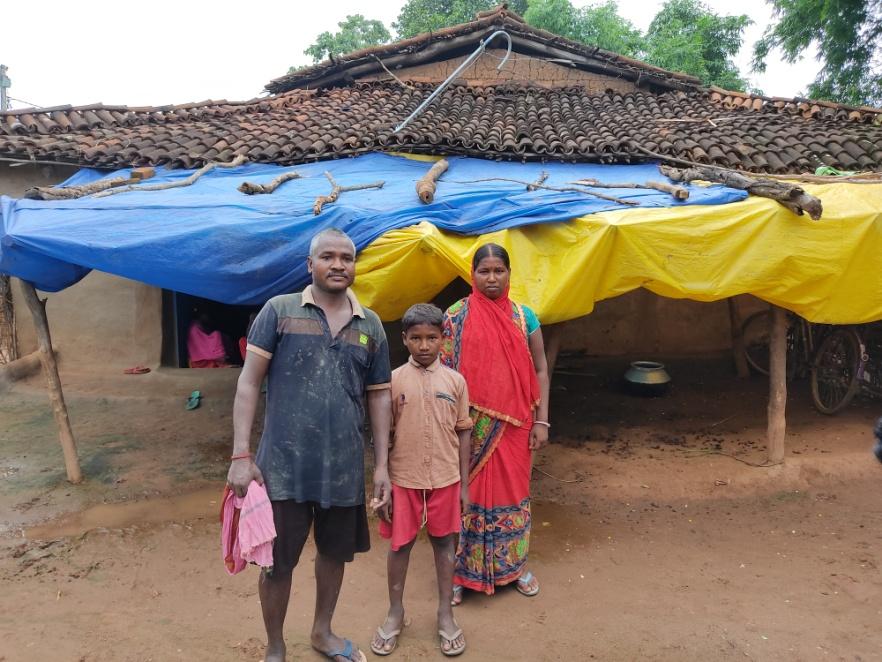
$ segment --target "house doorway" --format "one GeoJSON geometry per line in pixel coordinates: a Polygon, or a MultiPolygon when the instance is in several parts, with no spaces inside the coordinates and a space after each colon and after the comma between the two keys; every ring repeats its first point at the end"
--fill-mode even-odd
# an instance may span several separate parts
{"type": "Polygon", "coordinates": [[[255,306],[231,305],[174,291],[163,290],[163,336],[162,365],[184,368],[195,367],[203,364],[190,365],[193,361],[189,339],[192,325],[197,325],[202,337],[210,336],[217,346],[223,348],[223,359],[218,358],[217,364],[242,365],[244,361],[240,347],[250,327],[250,323],[261,307],[255,306]]]}

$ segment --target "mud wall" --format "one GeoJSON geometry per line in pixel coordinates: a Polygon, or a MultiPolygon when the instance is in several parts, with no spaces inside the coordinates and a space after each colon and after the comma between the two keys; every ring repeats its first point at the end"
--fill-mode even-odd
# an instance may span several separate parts
{"type": "MultiPolygon", "coordinates": [[[[706,302],[663,298],[644,290],[636,290],[612,299],[598,302],[592,314],[565,323],[561,350],[580,351],[593,356],[628,356],[636,360],[657,357],[696,356],[724,353],[732,348],[729,309],[726,301],[706,302]]],[[[742,317],[765,305],[752,297],[738,297],[737,304],[742,317]]]]}
{"type": "MultiPolygon", "coordinates": [[[[91,272],[80,282],[58,293],[40,294],[47,299],[46,309],[54,345],[58,348],[63,366],[87,369],[119,371],[126,367],[140,364],[152,367],[159,366],[162,346],[161,290],[144,284],[98,272],[91,272]]],[[[13,284],[19,352],[25,354],[36,349],[36,339],[32,321],[21,295],[19,285],[17,281],[13,284]]]]}
{"type": "MultiPolygon", "coordinates": [[[[505,53],[503,49],[490,49],[463,72],[456,82],[472,85],[496,85],[507,82],[534,83],[551,87],[570,86],[582,86],[592,93],[602,93],[608,89],[623,93],[632,92],[638,89],[632,82],[614,77],[590,73],[521,54],[513,53],[501,71],[496,69],[505,53]]],[[[391,70],[399,79],[422,82],[441,82],[456,70],[468,56],[467,55],[439,62],[391,70]]],[[[363,77],[359,80],[387,80],[391,78],[385,71],[375,75],[363,77]]]]}

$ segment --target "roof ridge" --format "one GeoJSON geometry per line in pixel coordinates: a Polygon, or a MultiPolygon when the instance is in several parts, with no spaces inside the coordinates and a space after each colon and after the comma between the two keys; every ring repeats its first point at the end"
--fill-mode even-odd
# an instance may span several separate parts
{"type": "Polygon", "coordinates": [[[492,30],[503,29],[512,33],[514,47],[528,48],[531,42],[535,42],[536,49],[554,50],[578,57],[598,60],[622,72],[631,72],[630,76],[636,79],[647,76],[658,85],[665,87],[695,88],[700,86],[700,79],[690,75],[663,69],[642,61],[569,39],[527,24],[523,18],[501,5],[471,21],[427,32],[387,44],[360,49],[313,64],[271,80],[264,88],[271,93],[277,93],[300,87],[314,86],[319,87],[332,86],[341,82],[350,83],[352,78],[349,70],[358,75],[368,74],[383,67],[380,57],[400,57],[410,59],[413,65],[434,61],[449,51],[454,52],[474,50],[468,46],[487,37],[492,30]]]}

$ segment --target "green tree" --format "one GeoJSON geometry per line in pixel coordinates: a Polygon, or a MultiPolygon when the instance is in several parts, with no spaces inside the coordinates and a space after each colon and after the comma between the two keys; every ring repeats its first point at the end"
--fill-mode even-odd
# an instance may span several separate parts
{"type": "Polygon", "coordinates": [[[734,16],[719,16],[697,0],[668,0],[652,21],[646,34],[646,61],[659,67],[696,76],[706,85],[715,85],[732,90],[745,90],[748,84],[741,76],[732,58],[740,49],[743,39],[743,31],[752,22],[746,15],[734,16]]]}
{"type": "Polygon", "coordinates": [[[581,32],[579,12],[574,8],[569,0],[529,0],[527,10],[524,15],[525,21],[530,25],[570,39],[579,39],[581,32]]]}
{"type": "MultiPolygon", "coordinates": [[[[434,31],[450,26],[474,20],[477,13],[491,9],[499,4],[499,0],[408,0],[402,8],[397,20],[393,25],[399,39],[408,38],[425,32],[434,31]]],[[[527,0],[513,0],[508,2],[508,8],[515,13],[522,15],[527,11],[527,0]]]]}
{"type": "Polygon", "coordinates": [[[532,26],[554,33],[567,38],[627,56],[641,56],[644,44],[642,34],[628,21],[618,14],[618,6],[614,0],[608,0],[604,3],[576,9],[569,0],[529,0],[527,10],[524,16],[526,22],[532,26]]]}
{"type": "Polygon", "coordinates": [[[593,45],[615,53],[632,57],[641,57],[645,49],[645,40],[640,31],[631,23],[619,15],[617,3],[613,0],[609,0],[602,4],[587,6],[580,11],[578,18],[578,32],[575,39],[586,44],[593,45]]]}
{"type": "Polygon", "coordinates": [[[339,31],[333,34],[327,31],[320,34],[317,38],[315,43],[305,49],[304,53],[312,57],[314,62],[319,62],[329,57],[352,52],[360,49],[385,43],[391,41],[391,35],[381,21],[367,19],[361,14],[347,16],[345,20],[338,23],[339,31]]]}
{"type": "Polygon", "coordinates": [[[811,44],[816,44],[822,68],[808,91],[810,97],[857,105],[862,104],[882,106],[882,0],[767,0],[774,8],[775,20],[755,46],[753,66],[755,71],[764,71],[766,59],[771,49],[780,48],[787,62],[795,62],[811,44]]]}

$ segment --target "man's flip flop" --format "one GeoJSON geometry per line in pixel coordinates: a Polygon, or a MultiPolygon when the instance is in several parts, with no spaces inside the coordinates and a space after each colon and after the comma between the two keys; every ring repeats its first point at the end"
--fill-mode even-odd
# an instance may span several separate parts
{"type": "Polygon", "coordinates": [[[318,651],[332,660],[338,657],[342,657],[353,662],[367,662],[367,659],[363,652],[355,648],[350,640],[344,639],[344,645],[341,650],[329,652],[318,651]]]}
{"type": "Polygon", "coordinates": [[[448,657],[454,657],[462,654],[466,650],[466,645],[464,639],[462,646],[458,648],[454,648],[454,643],[456,639],[462,636],[463,632],[461,628],[455,631],[452,635],[448,635],[443,631],[439,629],[438,633],[441,639],[441,653],[448,657]],[[451,647],[449,650],[445,650],[443,645],[446,641],[451,647]]]}
{"type": "Polygon", "coordinates": [[[401,633],[401,628],[388,633],[383,630],[382,626],[379,626],[376,631],[377,636],[383,641],[383,646],[376,646],[374,641],[372,641],[370,647],[373,653],[379,656],[387,656],[394,652],[398,644],[398,638],[401,633]],[[394,637],[395,641],[391,649],[387,650],[383,647],[394,637]]]}
{"type": "Polygon", "coordinates": [[[516,580],[516,589],[523,595],[530,597],[537,595],[539,592],[539,585],[537,584],[533,590],[526,587],[534,580],[534,576],[529,570],[516,580]]]}

